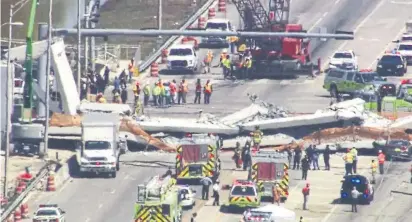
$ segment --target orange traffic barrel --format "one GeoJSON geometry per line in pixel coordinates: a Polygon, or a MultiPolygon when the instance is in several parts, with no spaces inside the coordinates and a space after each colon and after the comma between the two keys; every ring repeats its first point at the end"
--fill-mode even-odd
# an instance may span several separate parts
{"type": "Polygon", "coordinates": [[[219,0],[218,5],[218,11],[221,12],[226,12],[226,1],[224,0],[219,0]]]}
{"type": "Polygon", "coordinates": [[[158,77],[159,73],[159,70],[158,63],[155,62],[151,64],[151,66],[150,73],[152,77],[158,77]]]}
{"type": "Polygon", "coordinates": [[[167,62],[168,50],[167,49],[163,49],[161,55],[161,63],[164,64],[167,62]]]}
{"type": "Polygon", "coordinates": [[[17,208],[14,212],[13,216],[14,214],[14,222],[20,222],[22,221],[22,217],[21,212],[19,208],[17,208]]]}
{"type": "Polygon", "coordinates": [[[205,17],[199,17],[198,20],[198,27],[199,29],[203,29],[205,25],[206,19],[205,17]]]}
{"type": "Polygon", "coordinates": [[[215,8],[209,8],[208,13],[208,18],[210,19],[215,17],[216,16],[216,12],[215,8]]]}
{"type": "Polygon", "coordinates": [[[55,180],[54,173],[52,172],[50,172],[47,182],[47,191],[56,191],[55,180]]]}
{"type": "Polygon", "coordinates": [[[29,218],[29,208],[27,203],[25,203],[20,206],[21,214],[22,218],[27,219],[25,218],[29,218]]]}

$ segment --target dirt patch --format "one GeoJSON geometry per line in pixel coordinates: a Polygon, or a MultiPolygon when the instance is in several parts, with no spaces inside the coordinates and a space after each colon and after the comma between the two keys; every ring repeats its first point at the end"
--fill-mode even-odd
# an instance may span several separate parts
{"type": "MultiPolygon", "coordinates": [[[[157,28],[158,1],[142,0],[110,0],[100,9],[101,15],[99,24],[96,26],[103,28],[132,29],[153,28],[157,28]]],[[[165,29],[178,28],[197,10],[208,0],[197,0],[197,4],[193,6],[193,0],[163,0],[163,11],[162,28],[165,29]]],[[[110,44],[121,44],[142,45],[142,59],[157,47],[156,40],[155,38],[127,36],[113,36],[108,39],[110,44]]],[[[168,37],[163,37],[164,42],[168,37]]]]}

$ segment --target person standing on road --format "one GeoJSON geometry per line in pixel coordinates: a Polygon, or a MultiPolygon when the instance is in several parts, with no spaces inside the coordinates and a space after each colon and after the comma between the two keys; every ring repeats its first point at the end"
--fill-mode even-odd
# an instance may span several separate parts
{"type": "Polygon", "coordinates": [[[183,89],[184,91],[183,81],[181,81],[178,86],[178,91],[177,89],[178,95],[177,101],[179,105],[180,105],[183,99],[183,89]]]}
{"type": "Polygon", "coordinates": [[[165,100],[165,103],[166,107],[170,107],[171,105],[171,99],[170,84],[169,82],[165,83],[164,84],[165,100]]]}
{"type": "Polygon", "coordinates": [[[148,83],[146,83],[143,89],[144,97],[144,106],[148,106],[149,101],[150,97],[150,91],[151,91],[150,87],[148,83]]]}
{"type": "Polygon", "coordinates": [[[197,79],[197,82],[195,86],[195,95],[194,104],[198,103],[199,105],[200,103],[201,97],[201,93],[202,89],[201,80],[199,79],[197,79]]]}
{"type": "Polygon", "coordinates": [[[353,159],[353,165],[352,163],[353,173],[356,174],[357,172],[357,168],[358,156],[358,152],[356,148],[354,147],[353,147],[350,152],[352,153],[353,159]]]}
{"type": "Polygon", "coordinates": [[[371,183],[374,184],[376,183],[376,177],[377,169],[377,165],[375,161],[376,160],[371,160],[371,172],[372,178],[371,183]]]}
{"type": "Polygon", "coordinates": [[[412,165],[411,163],[410,172],[411,174],[410,183],[412,183],[412,165]]]}
{"type": "Polygon", "coordinates": [[[304,220],[302,216],[301,216],[299,220],[299,222],[304,222],[304,220]]]}
{"type": "Polygon", "coordinates": [[[345,176],[349,176],[347,175],[352,174],[352,170],[353,158],[352,154],[349,149],[348,151],[343,158],[343,159],[345,162],[345,176]]]}
{"type": "Polygon", "coordinates": [[[379,150],[378,160],[379,166],[379,168],[380,174],[384,174],[384,169],[385,157],[386,159],[384,152],[383,154],[382,150],[379,150]]]}
{"type": "Polygon", "coordinates": [[[241,167],[240,160],[241,159],[240,156],[240,143],[238,142],[236,142],[236,147],[234,151],[233,159],[235,163],[237,169],[239,169],[241,167]]]}
{"type": "Polygon", "coordinates": [[[325,166],[325,170],[330,170],[330,155],[331,151],[330,150],[329,145],[326,145],[326,147],[323,154],[325,166]]]}
{"type": "Polygon", "coordinates": [[[303,199],[303,210],[307,210],[307,206],[308,198],[310,194],[310,186],[308,182],[305,187],[302,189],[303,199]]]}
{"type": "Polygon", "coordinates": [[[359,194],[360,195],[362,194],[358,191],[357,190],[355,186],[354,186],[352,191],[351,192],[351,198],[352,198],[351,202],[352,208],[352,212],[357,212],[357,206],[359,194]]]}
{"type": "Polygon", "coordinates": [[[295,169],[299,170],[300,166],[299,168],[300,164],[302,151],[300,148],[301,147],[298,147],[294,149],[294,154],[293,169],[294,171],[295,169]]]}
{"type": "Polygon", "coordinates": [[[159,105],[158,102],[159,101],[158,97],[160,96],[161,90],[159,86],[158,87],[158,83],[155,83],[154,86],[152,93],[153,96],[154,106],[158,106],[159,105]]]}
{"type": "Polygon", "coordinates": [[[210,104],[210,98],[213,90],[212,85],[208,79],[204,87],[204,104],[210,104]]]}
{"type": "Polygon", "coordinates": [[[186,104],[187,102],[186,97],[187,99],[188,89],[189,91],[188,85],[185,79],[183,79],[182,82],[183,89],[182,96],[182,100],[183,104],[186,104]]]}
{"type": "Polygon", "coordinates": [[[220,194],[219,195],[220,189],[219,184],[219,180],[216,180],[216,182],[213,186],[213,198],[214,196],[213,206],[217,206],[215,205],[219,206],[219,202],[220,194]]]}
{"type": "Polygon", "coordinates": [[[279,207],[280,205],[280,189],[278,184],[276,184],[276,185],[272,187],[272,193],[273,197],[272,204],[278,203],[277,204],[279,207]]]}
{"type": "Polygon", "coordinates": [[[309,146],[306,150],[306,154],[308,158],[309,164],[309,166],[312,162],[313,158],[313,147],[314,146],[310,145],[309,146]]]}
{"type": "Polygon", "coordinates": [[[213,182],[209,177],[205,177],[200,180],[200,181],[202,185],[202,200],[208,200],[209,198],[209,189],[210,185],[214,184],[213,183],[213,182]]]}
{"type": "Polygon", "coordinates": [[[316,145],[314,145],[313,148],[313,156],[312,154],[313,159],[312,160],[313,170],[320,170],[319,165],[319,151],[316,147],[316,145]]]}
{"type": "Polygon", "coordinates": [[[195,222],[195,218],[197,217],[197,213],[195,212],[194,214],[193,212],[190,222],[195,222]]]}
{"type": "Polygon", "coordinates": [[[308,171],[310,167],[309,160],[307,156],[308,155],[305,155],[301,162],[303,163],[301,163],[302,171],[302,180],[307,180],[308,171]]]}
{"type": "Polygon", "coordinates": [[[173,79],[170,83],[169,88],[170,86],[170,93],[171,104],[175,104],[177,99],[176,98],[177,94],[176,91],[177,93],[176,84],[176,80],[173,79]]]}

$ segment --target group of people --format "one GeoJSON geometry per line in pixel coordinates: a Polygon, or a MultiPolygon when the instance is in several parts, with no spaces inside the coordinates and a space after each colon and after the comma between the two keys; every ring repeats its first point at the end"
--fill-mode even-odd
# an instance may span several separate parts
{"type": "Polygon", "coordinates": [[[222,68],[223,74],[225,79],[229,77],[233,78],[234,77],[235,69],[238,76],[236,77],[243,79],[245,79],[249,77],[252,69],[252,59],[250,53],[246,55],[243,51],[239,51],[238,57],[238,61],[233,61],[230,56],[228,54],[226,49],[224,49],[221,54],[220,57],[220,65],[222,68]]]}

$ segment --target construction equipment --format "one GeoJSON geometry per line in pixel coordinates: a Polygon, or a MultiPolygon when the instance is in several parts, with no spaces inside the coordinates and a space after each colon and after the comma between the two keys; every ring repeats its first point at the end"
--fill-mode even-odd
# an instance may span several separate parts
{"type": "MultiPolygon", "coordinates": [[[[265,77],[270,76],[295,75],[296,71],[311,70],[306,68],[312,68],[311,58],[309,52],[309,38],[273,37],[262,37],[258,38],[243,38],[238,44],[246,43],[248,47],[245,54],[252,56],[252,70],[248,77],[254,77],[261,76],[265,77]]],[[[244,27],[246,31],[278,32],[306,32],[300,24],[289,24],[290,0],[269,0],[269,12],[267,12],[261,2],[257,0],[234,0],[233,2],[237,9],[244,23],[244,27]]]]}
{"type": "Polygon", "coordinates": [[[288,198],[289,192],[289,173],[288,175],[289,163],[288,156],[286,152],[281,153],[276,151],[258,151],[252,155],[252,165],[251,169],[249,173],[249,178],[257,184],[260,193],[263,198],[268,197],[273,198],[272,188],[277,184],[278,184],[281,191],[280,196],[282,201],[284,201],[288,198]]]}
{"type": "Polygon", "coordinates": [[[153,177],[149,180],[147,184],[138,185],[137,199],[135,205],[135,213],[134,220],[137,221],[150,222],[169,221],[182,222],[182,209],[179,203],[180,199],[178,190],[178,186],[173,186],[176,184],[176,180],[169,176],[163,177],[158,175],[153,177]]]}
{"type": "Polygon", "coordinates": [[[220,170],[218,164],[218,152],[217,148],[218,140],[216,136],[205,134],[189,134],[180,141],[180,145],[177,147],[176,160],[176,175],[177,179],[200,179],[204,177],[209,177],[214,179],[218,178],[220,170]]]}

